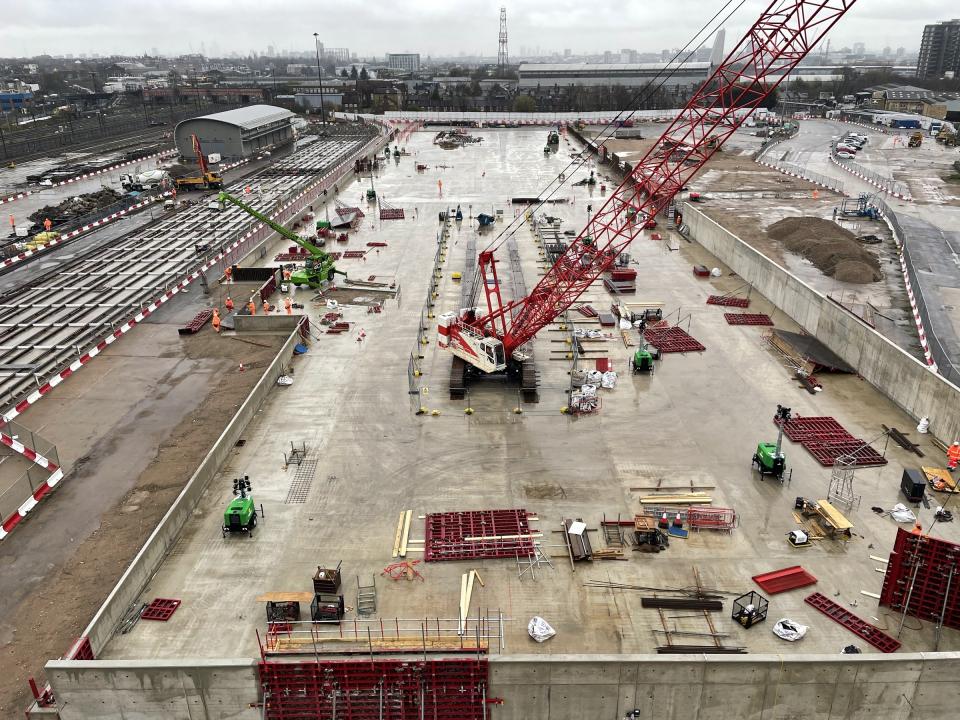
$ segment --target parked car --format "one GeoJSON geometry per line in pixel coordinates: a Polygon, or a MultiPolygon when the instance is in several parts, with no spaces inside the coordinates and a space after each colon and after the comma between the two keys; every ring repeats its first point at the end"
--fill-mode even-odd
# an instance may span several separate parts
{"type": "Polygon", "coordinates": [[[854,153],[848,151],[840,150],[836,153],[836,157],[840,159],[849,160],[853,159],[856,157],[854,153]]]}
{"type": "Polygon", "coordinates": [[[835,146],[837,151],[845,151],[850,152],[854,154],[858,151],[858,148],[854,145],[847,144],[843,143],[839,143],[835,146]]]}

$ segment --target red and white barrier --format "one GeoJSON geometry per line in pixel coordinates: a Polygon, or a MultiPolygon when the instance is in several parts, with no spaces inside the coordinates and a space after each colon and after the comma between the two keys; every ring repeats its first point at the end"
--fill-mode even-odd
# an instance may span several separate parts
{"type": "Polygon", "coordinates": [[[0,432],[0,442],[51,473],[44,483],[23,502],[20,507],[0,524],[0,540],[4,539],[51,490],[62,480],[64,475],[62,469],[55,463],[26,446],[6,433],[0,432]]]}
{"type": "Polygon", "coordinates": [[[33,194],[41,192],[46,189],[55,188],[91,178],[121,168],[155,158],[165,158],[173,156],[177,154],[178,150],[171,150],[146,156],[133,160],[124,162],[89,173],[78,176],[52,184],[41,189],[28,191],[4,198],[0,198],[0,205],[5,204],[24,198],[33,194]]]}
{"type": "Polygon", "coordinates": [[[22,252],[15,256],[3,260],[0,264],[0,268],[5,268],[23,261],[47,248],[60,244],[72,239],[85,232],[100,227],[128,214],[151,204],[161,198],[172,196],[172,192],[168,191],[144,201],[137,203],[117,212],[71,231],[58,238],[39,246],[35,249],[22,252]]]}
{"type": "Polygon", "coordinates": [[[907,293],[911,306],[913,317],[924,354],[925,361],[932,371],[938,372],[938,367],[929,347],[923,323],[912,287],[909,276],[905,258],[901,250],[899,258],[907,293]]]}
{"type": "Polygon", "coordinates": [[[901,193],[890,190],[885,186],[842,163],[831,155],[831,162],[847,172],[857,177],[863,181],[883,191],[888,191],[890,195],[902,200],[913,201],[912,195],[905,195],[901,193]]]}
{"type": "MultiPolygon", "coordinates": [[[[218,264],[245,243],[268,228],[259,223],[225,250],[185,277],[114,331],[100,340],[66,368],[53,375],[35,391],[0,417],[3,425],[17,417],[136,326],[141,323],[208,270],[218,264]]],[[[62,469],[56,464],[4,433],[0,432],[0,441],[29,460],[51,472],[47,481],[8,518],[0,526],[0,540],[4,539],[64,477],[62,469]]],[[[359,153],[344,161],[279,209],[270,219],[280,222],[291,218],[311,201],[306,197],[316,190],[317,194],[335,182],[352,169],[355,158],[364,156],[386,139],[382,136],[369,142],[359,153]]]]}

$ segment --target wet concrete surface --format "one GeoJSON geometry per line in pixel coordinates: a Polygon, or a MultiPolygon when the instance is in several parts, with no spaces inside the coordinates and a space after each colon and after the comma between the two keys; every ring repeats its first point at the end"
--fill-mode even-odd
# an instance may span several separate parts
{"type": "MultiPolygon", "coordinates": [[[[317,336],[308,353],[294,360],[294,392],[273,395],[246,434],[247,442],[212,483],[176,544],[143,595],[184,600],[169,623],[139,624],[134,632],[113,638],[104,658],[257,657],[257,632],[265,629],[264,606],[254,598],[265,591],[309,591],[315,567],[343,562],[345,604],[355,606],[356,579],[376,577],[380,618],[456,618],[460,574],[475,567],[487,583],[474,594],[474,610],[504,611],[507,652],[649,652],[657,642],[660,617],[640,607],[639,592],[587,589],[585,580],[610,580],[655,587],[690,587],[695,566],[706,585],[740,593],[752,588],[751,575],[802,562],[819,580],[817,590],[881,623],[894,622],[859,590],[878,591],[882,577],[867,556],[888,554],[896,525],[868,509],[897,503],[901,470],[915,465],[916,456],[878,442],[891,464],[856,472],[861,509],[850,514],[859,535],[850,543],[827,540],[801,552],[786,544],[795,497],[825,498],[830,473],[797,445],[787,445],[790,483],[760,482],[749,465],[758,441],[776,439],[771,417],[779,402],[804,415],[832,415],[859,438],[874,439],[882,423],[907,429],[911,419],[855,376],[825,376],[823,394],[807,395],[763,340],[763,329],[729,326],[705,297],[733,291],[743,283],[701,248],[669,235],[659,242],[644,232],[629,249],[638,272],[638,292],[625,301],[658,303],[708,348],[702,353],[668,354],[653,377],[627,374],[630,353],[616,333],[597,343],[594,357],[607,357],[620,374],[616,389],[603,392],[602,409],[593,416],[564,416],[571,363],[563,354],[569,331],[556,322],[543,329],[535,342],[542,394],[539,404],[522,403],[516,390],[497,380],[475,384],[462,402],[448,399],[450,356],[436,347],[433,314],[459,309],[460,285],[451,274],[462,271],[469,238],[483,250],[520,211],[508,198],[533,193],[566,166],[577,147],[562,143],[558,155],[543,153],[545,130],[475,131],[484,142],[451,152],[434,147],[430,131],[414,134],[406,144],[410,155],[380,171],[374,181],[381,196],[407,212],[405,221],[378,221],[374,207],[343,249],[363,249],[371,241],[388,243],[380,252],[337,264],[352,276],[400,282],[402,295],[374,316],[363,306],[343,306],[350,334],[317,336]],[[554,565],[522,578],[513,559],[420,564],[425,582],[392,582],[379,575],[391,559],[398,511],[413,509],[412,539],[424,538],[423,513],[521,507],[537,514],[542,548],[554,565]],[[675,542],[659,556],[627,551],[627,561],[579,565],[573,573],[556,530],[564,518],[581,517],[594,529],[604,516],[630,518],[641,508],[637,499],[660,481],[708,485],[715,506],[735,508],[741,520],[732,534],[703,532],[675,542]],[[255,500],[266,508],[266,520],[250,538],[221,537],[222,509],[230,498],[230,477],[239,471],[250,475],[255,500]],[[466,219],[451,226],[434,309],[425,308],[441,212],[460,204],[466,219]],[[298,500],[295,474],[279,461],[291,441],[305,442],[318,464],[298,500]],[[541,614],[559,631],[549,644],[537,645],[526,635],[526,622],[541,614]],[[503,211],[504,222],[481,234],[469,214],[503,211]],[[725,271],[719,279],[699,280],[690,271],[699,262],[725,271]],[[410,356],[420,351],[420,378],[408,378],[410,356]],[[428,345],[415,344],[422,313],[426,318],[428,345]]],[[[801,647],[786,645],[770,632],[746,631],[719,617],[720,630],[752,651],[835,655],[851,636],[803,604],[804,593],[777,595],[774,612],[814,627],[801,647]]],[[[568,200],[548,210],[575,231],[605,199],[598,188],[570,187],[558,194],[568,200]]],[[[545,269],[530,225],[519,224],[515,238],[528,289],[545,269]]],[[[614,299],[596,283],[580,299],[604,311],[614,299]]],[[[903,636],[906,649],[929,649],[932,626],[903,636]]],[[[770,313],[780,328],[798,329],[760,297],[750,311],[770,313]]],[[[315,328],[326,307],[299,294],[315,328]]],[[[941,649],[960,647],[960,633],[946,630],[941,649]]],[[[360,180],[343,193],[360,197],[370,181],[360,180]]],[[[946,538],[960,539],[957,527],[941,528],[946,538]]],[[[921,522],[929,523],[933,510],[920,509],[921,522]]]]}

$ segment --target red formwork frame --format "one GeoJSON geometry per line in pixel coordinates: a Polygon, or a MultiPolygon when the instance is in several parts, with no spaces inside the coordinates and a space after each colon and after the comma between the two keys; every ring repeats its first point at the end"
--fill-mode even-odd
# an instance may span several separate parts
{"type": "Polygon", "coordinates": [[[702,352],[707,348],[679,327],[674,326],[663,328],[649,328],[644,331],[644,338],[662,353],[673,353],[702,352]]]}
{"type": "Polygon", "coordinates": [[[453,658],[423,661],[386,660],[364,661],[333,661],[259,662],[259,671],[266,720],[314,720],[332,718],[345,720],[489,720],[488,706],[492,701],[487,695],[489,667],[485,659],[453,658]]]}
{"type": "MultiPolygon", "coordinates": [[[[678,193],[790,73],[856,1],[854,0],[774,0],[723,60],[618,187],[614,189],[577,236],[528,295],[503,304],[501,296],[487,293],[487,313],[469,322],[474,333],[499,335],[508,358],[563,312],[608,269],[647,224],[634,218],[650,219],[667,209],[678,193]]],[[[478,256],[478,272],[486,279],[496,273],[495,251],[510,235],[506,229],[478,256]]]]}
{"type": "Polygon", "coordinates": [[[768,315],[760,313],[725,313],[724,317],[727,323],[731,325],[764,326],[773,326],[774,322],[768,315]]]}
{"type": "Polygon", "coordinates": [[[863,440],[852,435],[836,420],[829,416],[812,416],[808,417],[794,417],[784,425],[784,434],[792,441],[800,443],[824,467],[832,466],[838,458],[844,456],[852,458],[856,467],[872,467],[886,465],[888,461],[870,445],[863,440]]]}
{"type": "Polygon", "coordinates": [[[805,598],[804,601],[828,617],[849,630],[874,647],[885,653],[891,653],[900,648],[901,643],[885,633],[875,626],[865,621],[834,601],[819,593],[813,593],[805,598]]]}
{"type": "Polygon", "coordinates": [[[750,304],[749,298],[742,298],[727,296],[711,295],[706,299],[706,304],[727,307],[748,308],[750,304]]]}
{"type": "Polygon", "coordinates": [[[168,598],[156,598],[141,611],[140,618],[146,620],[165,622],[169,620],[181,604],[181,600],[168,598]]]}
{"type": "Polygon", "coordinates": [[[805,447],[823,467],[831,467],[839,457],[845,457],[852,458],[855,466],[860,467],[873,467],[886,465],[888,461],[871,446],[861,439],[853,438],[854,439],[837,442],[821,442],[813,440],[808,440],[803,443],[805,447]]]}
{"type": "MultiPolygon", "coordinates": [[[[811,416],[807,417],[797,416],[792,418],[784,426],[784,432],[791,441],[802,443],[809,435],[817,434],[819,439],[833,438],[838,439],[847,439],[852,437],[843,427],[840,423],[830,416],[811,416]]],[[[773,424],[777,424],[775,418],[773,424]]]]}
{"type": "Polygon", "coordinates": [[[943,625],[960,630],[960,545],[945,540],[916,534],[898,529],[893,550],[890,554],[879,603],[901,614],[906,606],[906,613],[922,620],[937,622],[942,614],[943,625]]]}
{"type": "Polygon", "coordinates": [[[449,560],[463,560],[485,558],[514,558],[518,556],[531,556],[534,552],[534,545],[526,509],[493,510],[434,513],[426,515],[424,558],[426,562],[449,560]]]}

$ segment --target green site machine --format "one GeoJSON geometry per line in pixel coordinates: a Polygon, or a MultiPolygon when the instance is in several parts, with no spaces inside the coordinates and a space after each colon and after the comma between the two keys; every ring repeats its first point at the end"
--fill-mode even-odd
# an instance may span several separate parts
{"type": "Polygon", "coordinates": [[[224,518],[222,528],[222,534],[224,538],[229,534],[244,532],[247,533],[248,537],[252,535],[252,531],[256,528],[258,515],[251,493],[251,485],[248,476],[233,479],[233,490],[235,497],[228,505],[224,513],[224,518]]]}
{"type": "Polygon", "coordinates": [[[228,193],[222,192],[217,195],[222,207],[224,203],[229,202],[263,223],[285,238],[306,250],[308,254],[305,260],[305,267],[295,270],[291,275],[290,282],[299,287],[304,285],[317,289],[322,283],[332,280],[335,273],[346,277],[346,273],[336,269],[333,259],[319,247],[289,230],[228,193]]]}
{"type": "Polygon", "coordinates": [[[635,352],[631,359],[631,367],[634,374],[642,373],[655,374],[655,361],[659,360],[661,356],[658,349],[646,343],[642,343],[641,347],[635,352]]]}
{"type": "Polygon", "coordinates": [[[762,480],[764,475],[770,475],[782,482],[785,469],[786,458],[782,450],[782,442],[784,431],[784,427],[791,417],[791,408],[778,405],[774,421],[778,428],[778,435],[776,443],[764,442],[759,443],[752,460],[752,465],[756,467],[762,480]]]}

